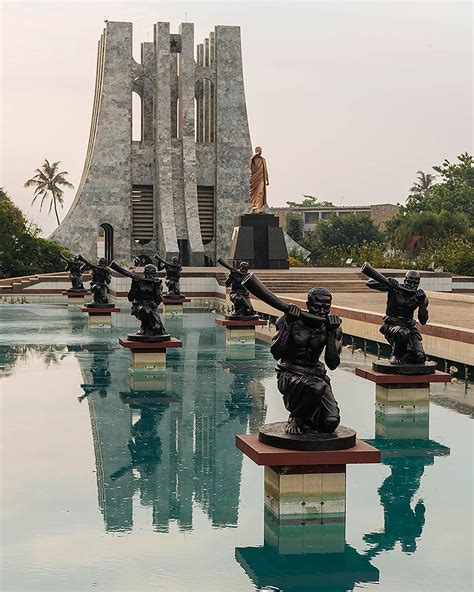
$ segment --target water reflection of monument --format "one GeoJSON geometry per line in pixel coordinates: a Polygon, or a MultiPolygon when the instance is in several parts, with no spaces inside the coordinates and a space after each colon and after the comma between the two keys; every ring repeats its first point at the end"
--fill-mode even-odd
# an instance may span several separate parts
{"type": "MultiPolygon", "coordinates": [[[[166,391],[153,391],[152,381],[143,392],[132,390],[125,356],[115,351],[109,359],[107,371],[111,377],[107,398],[101,397],[100,390],[92,385],[88,401],[91,419],[97,470],[99,504],[107,531],[131,531],[134,520],[134,505],[138,504],[152,509],[152,522],[156,531],[168,531],[170,521],[175,521],[182,530],[191,529],[193,521],[193,504],[198,503],[215,526],[237,525],[242,460],[242,456],[235,446],[235,434],[246,430],[249,422],[254,426],[264,420],[264,389],[259,379],[262,375],[246,363],[241,369],[237,363],[215,363],[216,351],[221,351],[214,330],[189,331],[184,327],[183,350],[167,370],[166,391]]],[[[98,360],[96,351],[93,356],[80,356],[85,383],[91,382],[98,360]]],[[[187,324],[199,323],[199,315],[193,315],[187,324]]]]}

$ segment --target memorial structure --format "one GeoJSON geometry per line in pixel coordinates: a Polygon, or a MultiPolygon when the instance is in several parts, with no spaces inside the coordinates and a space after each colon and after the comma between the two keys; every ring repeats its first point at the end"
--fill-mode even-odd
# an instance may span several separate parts
{"type": "Polygon", "coordinates": [[[235,217],[246,210],[249,191],[248,167],[251,149],[243,80],[240,28],[235,26],[217,26],[197,48],[196,60],[193,23],[181,23],[178,33],[171,33],[169,23],[159,22],[154,25],[154,40],[141,44],[141,62],[136,62],[132,55],[132,23],[108,21],[98,45],[96,84],[89,143],[81,182],[70,210],[51,238],[74,251],[80,250],[87,258],[97,258],[97,233],[103,234],[105,259],[129,262],[137,255],[160,253],[168,260],[178,255],[183,265],[214,265],[218,253],[227,252],[235,217]],[[141,138],[132,142],[132,97],[136,93],[141,100],[141,138]]]}

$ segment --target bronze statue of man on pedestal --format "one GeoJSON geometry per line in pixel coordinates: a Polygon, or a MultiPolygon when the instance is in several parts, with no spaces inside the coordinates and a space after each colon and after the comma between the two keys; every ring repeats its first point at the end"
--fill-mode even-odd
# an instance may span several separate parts
{"type": "Polygon", "coordinates": [[[258,146],[251,160],[250,175],[250,201],[251,213],[261,213],[267,203],[266,196],[266,186],[269,185],[269,180],[266,160],[261,156],[262,152],[262,148],[258,146]]]}

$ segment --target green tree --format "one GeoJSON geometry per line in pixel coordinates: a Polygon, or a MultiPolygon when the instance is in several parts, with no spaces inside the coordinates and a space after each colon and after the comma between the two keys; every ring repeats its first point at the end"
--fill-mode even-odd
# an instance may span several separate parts
{"type": "Polygon", "coordinates": [[[66,179],[67,171],[59,171],[60,160],[51,164],[46,158],[44,162],[36,172],[33,177],[25,182],[24,187],[35,187],[34,196],[32,203],[36,201],[37,198],[41,198],[40,207],[40,212],[46,199],[51,199],[48,212],[49,214],[54,206],[58,226],[60,223],[57,206],[58,204],[62,207],[64,202],[63,199],[64,192],[60,186],[74,189],[73,185],[66,179]]]}
{"type": "Polygon", "coordinates": [[[415,212],[420,213],[429,211],[439,213],[443,211],[460,213],[466,215],[470,225],[474,225],[474,158],[466,152],[457,157],[457,162],[451,164],[447,159],[440,166],[434,166],[433,169],[442,181],[432,186],[425,193],[421,192],[409,196],[405,207],[401,209],[399,216],[403,216],[407,212],[415,212]]]}
{"type": "Polygon", "coordinates": [[[71,256],[68,250],[53,242],[39,237],[40,230],[37,226],[29,224],[20,209],[13,204],[6,191],[2,188],[0,192],[0,233],[0,276],[11,277],[36,273],[45,273],[64,270],[64,262],[59,255],[71,256]]]}
{"type": "Polygon", "coordinates": [[[350,245],[358,245],[365,241],[369,242],[381,240],[382,236],[369,214],[363,214],[356,213],[340,216],[333,216],[320,223],[317,227],[316,231],[323,246],[350,245]]]}
{"type": "Polygon", "coordinates": [[[290,212],[286,217],[286,231],[289,236],[298,243],[302,240],[303,236],[304,223],[301,215],[290,212]]]}
{"type": "Polygon", "coordinates": [[[287,205],[290,207],[333,207],[333,203],[328,201],[322,201],[318,200],[315,196],[307,195],[303,195],[304,199],[300,202],[286,201],[287,205]]]}
{"type": "Polygon", "coordinates": [[[462,213],[447,211],[444,210],[438,213],[431,211],[419,212],[407,212],[400,216],[398,215],[387,221],[386,226],[388,236],[390,236],[390,243],[399,248],[404,249],[413,237],[417,237],[420,245],[426,245],[431,239],[442,238],[446,238],[454,235],[467,238],[469,235],[469,222],[467,216],[462,213]]]}

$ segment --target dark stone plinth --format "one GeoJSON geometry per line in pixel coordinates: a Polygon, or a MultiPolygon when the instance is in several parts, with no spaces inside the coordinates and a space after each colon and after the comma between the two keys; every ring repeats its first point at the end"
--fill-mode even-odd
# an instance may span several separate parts
{"type": "Polygon", "coordinates": [[[272,214],[258,213],[260,214],[244,214],[236,217],[230,252],[230,257],[235,264],[239,261],[247,261],[251,269],[289,269],[287,246],[285,242],[283,231],[279,226],[279,218],[272,214]]]}
{"type": "Polygon", "coordinates": [[[62,291],[62,295],[71,296],[84,296],[89,294],[89,290],[85,289],[76,289],[72,288],[67,290],[62,291]]]}
{"type": "Polygon", "coordinates": [[[316,433],[312,432],[299,435],[291,434],[286,434],[285,429],[288,422],[277,422],[275,423],[267,424],[260,427],[258,437],[259,441],[270,446],[292,450],[307,451],[325,451],[346,450],[355,446],[356,442],[356,433],[353,429],[342,426],[338,427],[334,433],[316,433]]]}
{"type": "Polygon", "coordinates": [[[436,362],[430,361],[420,364],[392,364],[386,360],[377,360],[372,363],[372,369],[377,372],[384,374],[414,375],[426,375],[435,373],[437,365],[436,362]]]}
{"type": "Polygon", "coordinates": [[[90,316],[99,315],[105,315],[109,314],[113,312],[120,312],[120,308],[115,307],[113,304],[109,306],[95,306],[93,307],[89,304],[79,309],[83,312],[87,312],[90,316]]]}
{"type": "Polygon", "coordinates": [[[127,337],[122,337],[124,338],[119,338],[119,343],[122,347],[134,350],[147,351],[163,351],[169,348],[176,348],[182,347],[182,341],[172,337],[166,340],[149,342],[145,341],[137,341],[131,340],[127,337]]]}
{"type": "Polygon", "coordinates": [[[445,382],[451,382],[452,378],[450,374],[444,372],[436,371],[430,374],[407,375],[401,374],[386,374],[367,368],[356,368],[356,375],[360,377],[371,381],[377,384],[384,384],[388,385],[393,384],[403,384],[407,386],[418,384],[436,383],[445,382]]]}
{"type": "Polygon", "coordinates": [[[170,334],[156,335],[149,335],[131,334],[127,334],[127,340],[135,342],[152,343],[156,343],[170,340],[171,338],[170,334]]]}
{"type": "Polygon", "coordinates": [[[318,451],[300,450],[292,450],[274,447],[260,442],[257,435],[236,435],[236,446],[247,456],[259,466],[299,466],[303,467],[307,465],[338,465],[372,463],[380,463],[380,451],[362,440],[356,439],[354,447],[344,450],[322,450],[318,451]]]}
{"type": "Polygon", "coordinates": [[[259,316],[257,315],[252,315],[248,316],[242,315],[235,315],[229,314],[231,315],[225,315],[225,320],[236,321],[249,321],[260,320],[259,316]]]}
{"type": "Polygon", "coordinates": [[[108,309],[113,308],[115,307],[114,303],[106,303],[108,304],[100,303],[96,303],[92,302],[86,304],[86,308],[89,308],[94,309],[92,308],[101,309],[108,309]]]}
{"type": "Polygon", "coordinates": [[[183,295],[164,295],[162,299],[163,304],[176,304],[188,302],[191,302],[191,299],[183,295]]]}
{"type": "Polygon", "coordinates": [[[226,318],[222,319],[216,319],[215,322],[218,325],[224,326],[227,328],[242,328],[259,326],[263,326],[267,325],[267,321],[257,318],[252,319],[254,320],[245,320],[229,319],[226,318]]]}

